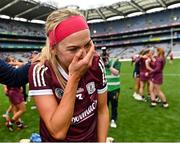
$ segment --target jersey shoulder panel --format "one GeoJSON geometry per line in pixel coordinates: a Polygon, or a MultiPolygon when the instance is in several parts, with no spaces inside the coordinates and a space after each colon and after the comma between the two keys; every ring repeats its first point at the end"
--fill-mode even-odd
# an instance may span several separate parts
{"type": "Polygon", "coordinates": [[[31,65],[29,72],[29,87],[30,93],[33,92],[33,94],[38,94],[46,92],[49,94],[52,93],[51,86],[50,82],[51,83],[52,82],[51,77],[52,79],[52,74],[50,69],[51,67],[46,63],[42,65],[38,64],[35,64],[31,65]],[[39,93],[38,92],[39,90],[39,93]]]}
{"type": "Polygon", "coordinates": [[[93,63],[90,69],[91,75],[94,75],[91,77],[94,77],[94,81],[95,80],[97,84],[97,88],[99,93],[103,93],[107,88],[107,83],[105,73],[105,67],[103,62],[101,58],[97,55],[95,55],[93,59],[93,63]]]}

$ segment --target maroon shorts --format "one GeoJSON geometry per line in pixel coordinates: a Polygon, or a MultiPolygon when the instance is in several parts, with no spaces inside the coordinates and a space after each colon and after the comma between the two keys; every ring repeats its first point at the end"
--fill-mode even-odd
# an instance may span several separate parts
{"type": "Polygon", "coordinates": [[[150,77],[145,75],[145,72],[140,72],[140,81],[147,81],[151,78],[150,77]]]}
{"type": "Polygon", "coordinates": [[[162,74],[156,74],[152,76],[151,81],[155,84],[161,85],[163,82],[163,78],[162,74]]]}
{"type": "Polygon", "coordinates": [[[8,94],[7,92],[9,99],[13,105],[16,105],[22,103],[24,101],[23,94],[22,95],[21,91],[17,90],[10,89],[9,91],[8,89],[8,94]]]}

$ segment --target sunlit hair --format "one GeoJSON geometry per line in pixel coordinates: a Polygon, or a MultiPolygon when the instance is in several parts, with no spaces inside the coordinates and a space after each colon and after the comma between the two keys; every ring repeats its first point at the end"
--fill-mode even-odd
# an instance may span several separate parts
{"type": "Polygon", "coordinates": [[[158,47],[157,50],[157,56],[160,57],[165,58],[165,52],[163,48],[158,47]]]}
{"type": "MultiPolygon", "coordinates": [[[[64,89],[65,87],[66,82],[65,81],[60,73],[57,68],[58,66],[58,59],[56,55],[55,50],[51,47],[50,46],[48,35],[48,33],[54,29],[60,22],[66,19],[71,16],[81,15],[82,17],[81,13],[76,10],[72,9],[60,9],[51,13],[47,18],[45,25],[45,32],[47,37],[46,41],[46,45],[45,46],[42,50],[40,58],[40,62],[43,63],[47,60],[48,60],[52,67],[60,84],[64,89]]],[[[55,48],[57,48],[55,47],[59,45],[58,44],[54,47],[55,48]]]]}
{"type": "Polygon", "coordinates": [[[139,53],[139,55],[143,55],[144,53],[144,49],[142,49],[139,53]]]}
{"type": "Polygon", "coordinates": [[[151,49],[144,49],[142,53],[142,55],[146,55],[149,54],[150,50],[151,49]]]}

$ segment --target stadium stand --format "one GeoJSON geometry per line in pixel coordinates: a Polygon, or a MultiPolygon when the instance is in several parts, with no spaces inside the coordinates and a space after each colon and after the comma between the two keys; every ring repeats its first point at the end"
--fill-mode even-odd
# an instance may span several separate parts
{"type": "MultiPolygon", "coordinates": [[[[93,39],[96,44],[96,47],[99,48],[103,46],[110,47],[108,48],[126,49],[130,48],[137,49],[136,51],[139,52],[142,48],[150,46],[161,46],[166,49],[166,51],[170,50],[170,48],[175,49],[171,46],[172,44],[176,45],[178,51],[179,44],[178,43],[180,39],[179,38],[179,34],[180,20],[178,16],[180,13],[180,8],[175,8],[177,9],[169,9],[164,11],[156,12],[138,16],[127,18],[122,19],[108,22],[95,23],[91,23],[90,25],[92,36],[93,39]],[[107,27],[111,27],[111,31],[106,31],[110,28],[107,27]],[[93,32],[96,31],[96,33],[93,32]]],[[[128,50],[123,51],[118,57],[121,58],[129,58],[133,55],[128,50]]],[[[114,52],[116,57],[118,52],[114,52]]],[[[179,54],[176,54],[176,57],[180,56],[179,54]]]]}
{"type": "MultiPolygon", "coordinates": [[[[93,40],[98,50],[103,46],[105,46],[110,49],[112,56],[114,56],[122,59],[126,58],[130,58],[134,53],[139,52],[142,48],[150,46],[161,46],[166,49],[166,53],[171,49],[174,51],[180,51],[179,47],[180,35],[180,17],[179,19],[180,12],[180,8],[168,9],[167,7],[173,4],[179,3],[179,0],[168,0],[163,3],[158,2],[153,0],[141,1],[136,0],[129,2],[121,2],[105,7],[101,7],[96,10],[92,9],[84,10],[80,10],[85,16],[89,20],[103,18],[104,22],[89,23],[90,28],[93,40]],[[147,10],[157,7],[164,7],[165,9],[158,12],[146,13],[147,10]],[[106,19],[118,15],[124,16],[124,18],[118,20],[106,21],[106,19]],[[130,17],[126,15],[140,11],[144,13],[138,16],[130,17]]],[[[8,0],[0,4],[0,14],[5,14],[11,17],[19,17],[26,18],[28,22],[22,22],[11,19],[0,19],[0,49],[4,52],[19,51],[23,52],[35,50],[40,50],[43,46],[45,42],[44,28],[44,24],[37,24],[29,22],[33,19],[45,20],[48,14],[55,9],[57,9],[56,7],[43,3],[41,4],[37,2],[31,1],[17,0],[19,1],[8,0]]],[[[175,57],[180,57],[180,52],[176,52],[175,57]]]]}

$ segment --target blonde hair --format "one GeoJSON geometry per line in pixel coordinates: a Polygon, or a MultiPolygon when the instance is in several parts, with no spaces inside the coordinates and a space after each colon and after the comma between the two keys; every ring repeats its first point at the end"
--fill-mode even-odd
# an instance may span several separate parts
{"type": "Polygon", "coordinates": [[[44,48],[42,49],[40,58],[40,62],[43,63],[47,60],[48,60],[51,65],[56,76],[60,84],[64,89],[66,84],[66,83],[62,76],[58,70],[57,68],[59,63],[56,55],[52,49],[52,48],[56,48],[56,46],[54,47],[50,47],[50,45],[48,35],[49,32],[56,28],[57,25],[62,21],[66,19],[71,16],[81,15],[82,17],[81,13],[76,10],[72,9],[67,9],[67,8],[65,9],[60,9],[53,12],[48,16],[45,25],[45,32],[47,37],[46,42],[46,44],[44,48]]]}

